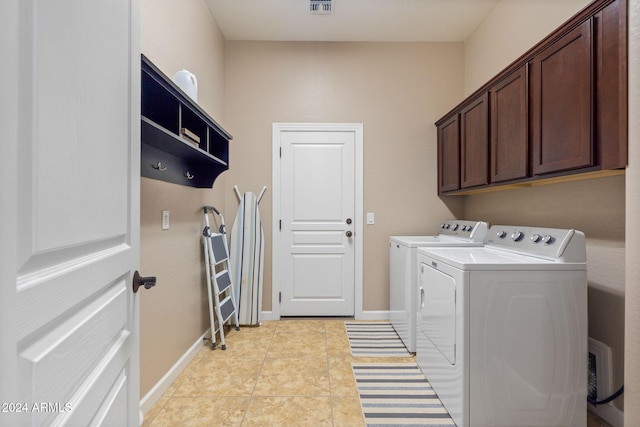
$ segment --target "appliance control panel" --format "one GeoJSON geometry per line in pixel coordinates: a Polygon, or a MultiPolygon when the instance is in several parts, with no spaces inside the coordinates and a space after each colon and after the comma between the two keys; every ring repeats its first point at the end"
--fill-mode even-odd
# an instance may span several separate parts
{"type": "Polygon", "coordinates": [[[454,236],[466,239],[475,242],[481,242],[485,239],[488,228],[488,223],[481,221],[457,220],[448,220],[441,224],[439,232],[440,235],[454,236]]]}
{"type": "Polygon", "coordinates": [[[586,258],[586,248],[583,233],[572,229],[562,229],[504,225],[494,225],[488,231],[484,241],[485,245],[517,252],[521,252],[540,257],[562,259],[568,262],[584,262],[586,258]]]}

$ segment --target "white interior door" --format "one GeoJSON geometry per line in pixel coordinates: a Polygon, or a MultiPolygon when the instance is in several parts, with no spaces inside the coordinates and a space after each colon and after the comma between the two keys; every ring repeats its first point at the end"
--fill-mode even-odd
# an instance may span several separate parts
{"type": "Polygon", "coordinates": [[[362,238],[357,231],[356,223],[361,219],[356,217],[356,132],[352,130],[310,129],[282,130],[279,134],[280,154],[280,198],[279,249],[280,270],[279,311],[282,316],[353,316],[355,311],[356,253],[356,240],[362,238]]]}
{"type": "Polygon", "coordinates": [[[140,421],[139,398],[138,302],[131,289],[132,272],[138,264],[139,236],[139,95],[140,89],[139,14],[137,1],[57,0],[3,1],[0,36],[3,41],[3,74],[0,83],[3,103],[1,168],[2,194],[0,253],[2,257],[0,302],[0,425],[138,426],[140,421]]]}

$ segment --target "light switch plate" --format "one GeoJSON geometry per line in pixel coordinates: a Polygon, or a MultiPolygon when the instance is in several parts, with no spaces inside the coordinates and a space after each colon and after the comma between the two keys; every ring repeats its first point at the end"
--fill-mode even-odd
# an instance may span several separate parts
{"type": "Polygon", "coordinates": [[[369,211],[366,215],[366,221],[367,225],[371,225],[375,224],[375,218],[374,213],[370,212],[369,211]]]}
{"type": "Polygon", "coordinates": [[[162,213],[162,230],[168,230],[170,226],[170,218],[169,211],[167,210],[163,210],[162,213]]]}

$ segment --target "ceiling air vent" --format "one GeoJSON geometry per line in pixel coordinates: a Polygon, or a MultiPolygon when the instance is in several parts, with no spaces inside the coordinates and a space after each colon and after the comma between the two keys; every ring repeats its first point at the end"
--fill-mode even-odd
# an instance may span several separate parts
{"type": "Polygon", "coordinates": [[[310,11],[312,15],[332,15],[332,0],[310,0],[310,11]]]}

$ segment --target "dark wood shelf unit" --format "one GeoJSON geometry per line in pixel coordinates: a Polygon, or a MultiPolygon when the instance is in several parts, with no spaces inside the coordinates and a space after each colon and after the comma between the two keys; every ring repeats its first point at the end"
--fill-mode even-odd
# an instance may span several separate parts
{"type": "Polygon", "coordinates": [[[229,142],[233,137],[226,131],[152,63],[149,59],[142,55],[141,98],[141,176],[198,188],[211,188],[217,176],[229,168],[229,142]],[[185,128],[193,139],[182,134],[185,128]]]}

